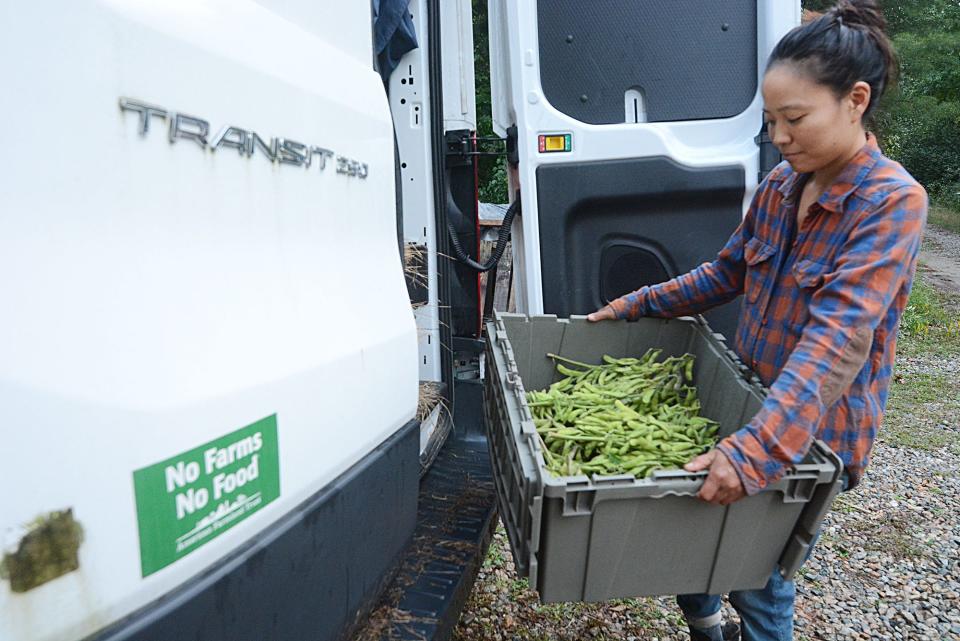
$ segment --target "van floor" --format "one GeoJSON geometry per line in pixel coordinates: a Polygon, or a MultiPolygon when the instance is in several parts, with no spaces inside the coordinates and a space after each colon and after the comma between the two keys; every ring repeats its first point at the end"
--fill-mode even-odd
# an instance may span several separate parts
{"type": "Polygon", "coordinates": [[[395,577],[382,593],[382,597],[360,629],[355,631],[353,638],[363,641],[383,640],[439,640],[449,638],[471,591],[478,571],[484,560],[496,523],[496,494],[491,470],[482,410],[482,384],[478,381],[457,381],[455,390],[456,400],[453,430],[433,465],[421,481],[418,508],[418,524],[411,541],[399,562],[395,577]]]}

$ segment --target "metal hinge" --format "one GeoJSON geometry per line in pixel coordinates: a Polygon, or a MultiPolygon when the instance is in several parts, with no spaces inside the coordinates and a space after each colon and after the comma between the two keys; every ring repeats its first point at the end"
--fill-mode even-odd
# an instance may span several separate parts
{"type": "Polygon", "coordinates": [[[482,137],[473,136],[463,131],[446,132],[445,139],[447,157],[452,156],[464,159],[474,157],[498,157],[507,156],[506,140],[496,136],[482,137]]]}
{"type": "Polygon", "coordinates": [[[760,133],[753,139],[759,148],[759,162],[758,183],[763,181],[767,174],[783,160],[782,156],[773,144],[768,134],[766,127],[762,127],[760,133]]]}

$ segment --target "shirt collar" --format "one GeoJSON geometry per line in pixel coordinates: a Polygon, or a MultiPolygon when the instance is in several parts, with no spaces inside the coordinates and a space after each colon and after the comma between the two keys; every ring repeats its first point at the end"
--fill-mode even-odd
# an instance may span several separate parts
{"type": "MultiPolygon", "coordinates": [[[[843,205],[847,197],[860,186],[880,158],[881,152],[873,134],[867,133],[867,142],[844,168],[831,185],[818,199],[817,204],[825,210],[839,213],[843,212],[843,205]]],[[[783,180],[778,189],[783,195],[785,200],[798,201],[800,196],[799,191],[810,175],[793,172],[783,180]]]]}

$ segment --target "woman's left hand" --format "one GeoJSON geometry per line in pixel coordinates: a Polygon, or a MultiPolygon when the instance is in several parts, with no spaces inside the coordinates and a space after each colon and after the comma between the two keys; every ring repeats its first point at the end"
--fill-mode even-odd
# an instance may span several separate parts
{"type": "Polygon", "coordinates": [[[708,475],[698,495],[701,500],[718,505],[728,505],[744,497],[745,491],[741,481],[735,469],[726,456],[720,450],[714,449],[699,456],[684,466],[685,471],[694,472],[709,469],[708,475]]]}
{"type": "Polygon", "coordinates": [[[616,313],[610,305],[606,305],[600,309],[588,315],[587,320],[591,322],[597,322],[605,320],[616,320],[617,318],[616,313]]]}

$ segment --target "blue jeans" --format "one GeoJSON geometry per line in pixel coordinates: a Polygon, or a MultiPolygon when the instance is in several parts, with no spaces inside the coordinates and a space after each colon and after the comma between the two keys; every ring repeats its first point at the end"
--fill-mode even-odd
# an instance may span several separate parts
{"type": "MultiPolygon", "coordinates": [[[[740,616],[743,641],[792,641],[795,589],[795,583],[782,578],[777,567],[772,574],[767,586],[761,590],[735,591],[729,594],[729,600],[740,616]]],[[[688,619],[707,618],[721,610],[721,596],[699,594],[697,595],[678,595],[677,601],[680,608],[688,619]]]]}
{"type": "MultiPolygon", "coordinates": [[[[793,627],[795,592],[795,582],[786,580],[780,575],[779,567],[775,567],[770,579],[765,588],[759,590],[737,591],[729,593],[729,600],[740,616],[742,633],[742,641],[793,641],[793,627]]],[[[688,620],[707,618],[721,611],[721,597],[717,595],[677,595],[677,603],[688,620]]],[[[810,556],[819,536],[819,531],[814,537],[806,558],[810,556]]],[[[850,482],[845,472],[841,486],[845,492],[850,482]]]]}

